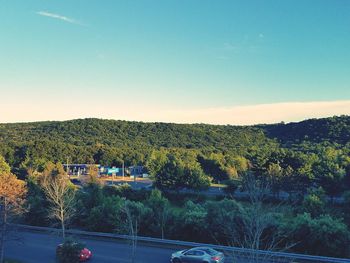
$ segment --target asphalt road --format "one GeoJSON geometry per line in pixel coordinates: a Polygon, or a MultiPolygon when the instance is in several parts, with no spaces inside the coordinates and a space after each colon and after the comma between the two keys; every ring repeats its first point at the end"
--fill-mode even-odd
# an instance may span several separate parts
{"type": "MultiPolygon", "coordinates": [[[[19,230],[21,231],[16,233],[16,238],[19,238],[19,241],[8,241],[5,245],[5,258],[9,258],[21,261],[21,263],[55,263],[55,250],[57,245],[63,241],[56,233],[33,232],[29,230],[19,230]]],[[[93,253],[93,258],[87,263],[131,263],[131,246],[125,241],[113,239],[101,238],[94,238],[80,237],[79,241],[83,242],[93,253]]],[[[143,242],[139,242],[136,251],[136,258],[135,263],[170,263],[170,258],[172,253],[185,248],[172,248],[143,242]]],[[[250,261],[245,258],[240,257],[234,260],[226,254],[226,263],[246,263],[250,261]]],[[[271,263],[271,260],[266,259],[258,262],[262,263],[271,263]]],[[[308,263],[315,262],[321,263],[318,261],[304,261],[308,263]]],[[[286,259],[282,262],[291,262],[291,260],[286,259]]]]}
{"type": "MultiPolygon", "coordinates": [[[[24,263],[55,263],[55,249],[57,244],[61,243],[61,239],[55,234],[48,234],[32,232],[22,232],[18,234],[20,237],[20,241],[10,241],[5,244],[5,257],[18,260],[24,263]]],[[[80,238],[80,240],[86,244],[86,247],[90,249],[93,253],[93,258],[88,262],[95,263],[109,263],[113,262],[118,263],[127,263],[131,262],[131,247],[129,244],[117,241],[88,239],[80,238]]],[[[156,247],[152,246],[147,246],[139,244],[136,253],[136,263],[152,263],[156,262],[163,263],[169,263],[170,256],[174,251],[173,249],[156,247]]]]}

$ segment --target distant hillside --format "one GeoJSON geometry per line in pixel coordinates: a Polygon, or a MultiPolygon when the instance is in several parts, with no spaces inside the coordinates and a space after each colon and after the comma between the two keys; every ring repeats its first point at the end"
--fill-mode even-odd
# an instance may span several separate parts
{"type": "Polygon", "coordinates": [[[262,129],[256,127],[242,126],[225,126],[198,124],[149,123],[94,119],[79,119],[70,121],[56,122],[40,122],[30,123],[0,124],[0,142],[9,143],[7,142],[28,143],[40,140],[44,140],[57,141],[70,144],[77,146],[85,146],[97,144],[101,144],[116,147],[137,147],[141,146],[156,147],[197,149],[202,148],[227,150],[225,149],[237,149],[249,147],[271,142],[266,138],[262,129]]]}
{"type": "Polygon", "coordinates": [[[315,143],[325,142],[325,141],[333,143],[346,144],[350,142],[350,116],[342,116],[338,117],[335,117],[319,119],[311,119],[295,123],[281,124],[270,125],[260,126],[258,127],[265,130],[268,137],[277,139],[285,145],[295,144],[299,143],[303,141],[307,141],[315,143]]]}
{"type": "Polygon", "coordinates": [[[276,139],[281,142],[286,144],[291,143],[298,143],[303,141],[320,142],[326,141],[344,144],[350,142],[350,116],[337,117],[318,119],[311,119],[295,123],[249,126],[194,124],[152,123],[96,119],[81,119],[66,121],[0,124],[0,142],[7,142],[13,141],[20,142],[27,142],[46,139],[63,141],[66,143],[77,145],[91,145],[99,143],[117,147],[125,146],[144,145],[156,147],[201,148],[205,147],[221,149],[241,147],[248,147],[257,142],[266,142],[272,139],[276,139]],[[269,137],[265,138],[264,133],[269,137]]]}

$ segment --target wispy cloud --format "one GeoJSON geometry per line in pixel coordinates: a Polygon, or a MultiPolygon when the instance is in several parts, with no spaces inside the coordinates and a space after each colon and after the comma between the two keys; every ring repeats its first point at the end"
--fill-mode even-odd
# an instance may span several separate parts
{"type": "Polygon", "coordinates": [[[72,18],[67,17],[62,15],[57,14],[45,11],[39,11],[35,13],[42,16],[43,16],[52,18],[61,20],[72,24],[83,25],[83,24],[76,20],[72,18]]]}

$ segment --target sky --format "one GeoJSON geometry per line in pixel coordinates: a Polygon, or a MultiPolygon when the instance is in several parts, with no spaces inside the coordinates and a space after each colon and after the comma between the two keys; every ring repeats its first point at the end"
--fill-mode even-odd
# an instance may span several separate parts
{"type": "Polygon", "coordinates": [[[91,117],[114,119],[187,123],[246,124],[298,121],[305,119],[350,114],[350,0],[283,0],[118,0],[0,0],[0,122],[21,122],[45,120],[62,120],[91,117]]]}

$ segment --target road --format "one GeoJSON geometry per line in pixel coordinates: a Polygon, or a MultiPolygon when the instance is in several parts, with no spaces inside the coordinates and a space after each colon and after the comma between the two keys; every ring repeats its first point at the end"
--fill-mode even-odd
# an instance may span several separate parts
{"type": "MultiPolygon", "coordinates": [[[[57,233],[39,232],[32,230],[26,230],[22,229],[16,233],[16,237],[21,241],[8,241],[5,245],[5,258],[9,258],[17,260],[23,263],[55,263],[55,250],[57,245],[62,242],[57,233]]],[[[83,242],[93,253],[93,257],[88,263],[131,263],[131,245],[126,241],[116,239],[102,238],[86,236],[87,237],[80,237],[79,241],[83,242]]],[[[172,253],[178,250],[185,249],[179,247],[148,243],[140,241],[137,246],[135,263],[170,263],[170,257],[172,253]]],[[[335,262],[350,262],[345,259],[339,259],[327,260],[324,258],[310,259],[299,261],[292,260],[289,256],[278,261],[272,260],[272,258],[267,258],[258,261],[261,263],[282,262],[302,262],[306,263],[335,262]]],[[[242,255],[244,254],[236,255],[235,260],[230,256],[225,253],[226,257],[225,263],[246,263],[251,261],[245,256],[253,254],[242,255]]]]}
{"type": "MultiPolygon", "coordinates": [[[[5,244],[5,257],[18,260],[24,263],[55,263],[55,248],[62,240],[55,234],[49,234],[33,232],[26,232],[22,231],[19,234],[21,241],[10,241],[5,244]]],[[[93,253],[93,258],[88,262],[95,263],[109,263],[113,262],[118,263],[130,263],[130,258],[131,246],[125,242],[113,240],[114,241],[105,240],[91,239],[79,238],[93,253]]],[[[164,248],[151,246],[147,246],[144,244],[139,244],[137,248],[136,257],[136,263],[152,263],[156,262],[163,263],[169,263],[170,256],[174,251],[174,249],[164,248]]]]}
{"type": "MultiPolygon", "coordinates": [[[[61,243],[61,238],[56,234],[33,232],[25,230],[21,230],[21,232],[17,233],[21,241],[10,241],[5,244],[5,258],[9,258],[21,261],[23,263],[55,263],[55,249],[57,244],[61,243]]],[[[131,246],[125,241],[102,239],[84,238],[82,237],[78,239],[85,244],[93,253],[93,257],[88,263],[131,263],[131,246]]],[[[172,249],[166,247],[151,245],[147,243],[139,243],[136,252],[136,263],[169,263],[171,254],[174,252],[184,248],[172,249]]],[[[246,261],[241,261],[238,263],[243,263],[246,261]]],[[[233,261],[226,260],[226,262],[231,262],[233,261]]]]}

